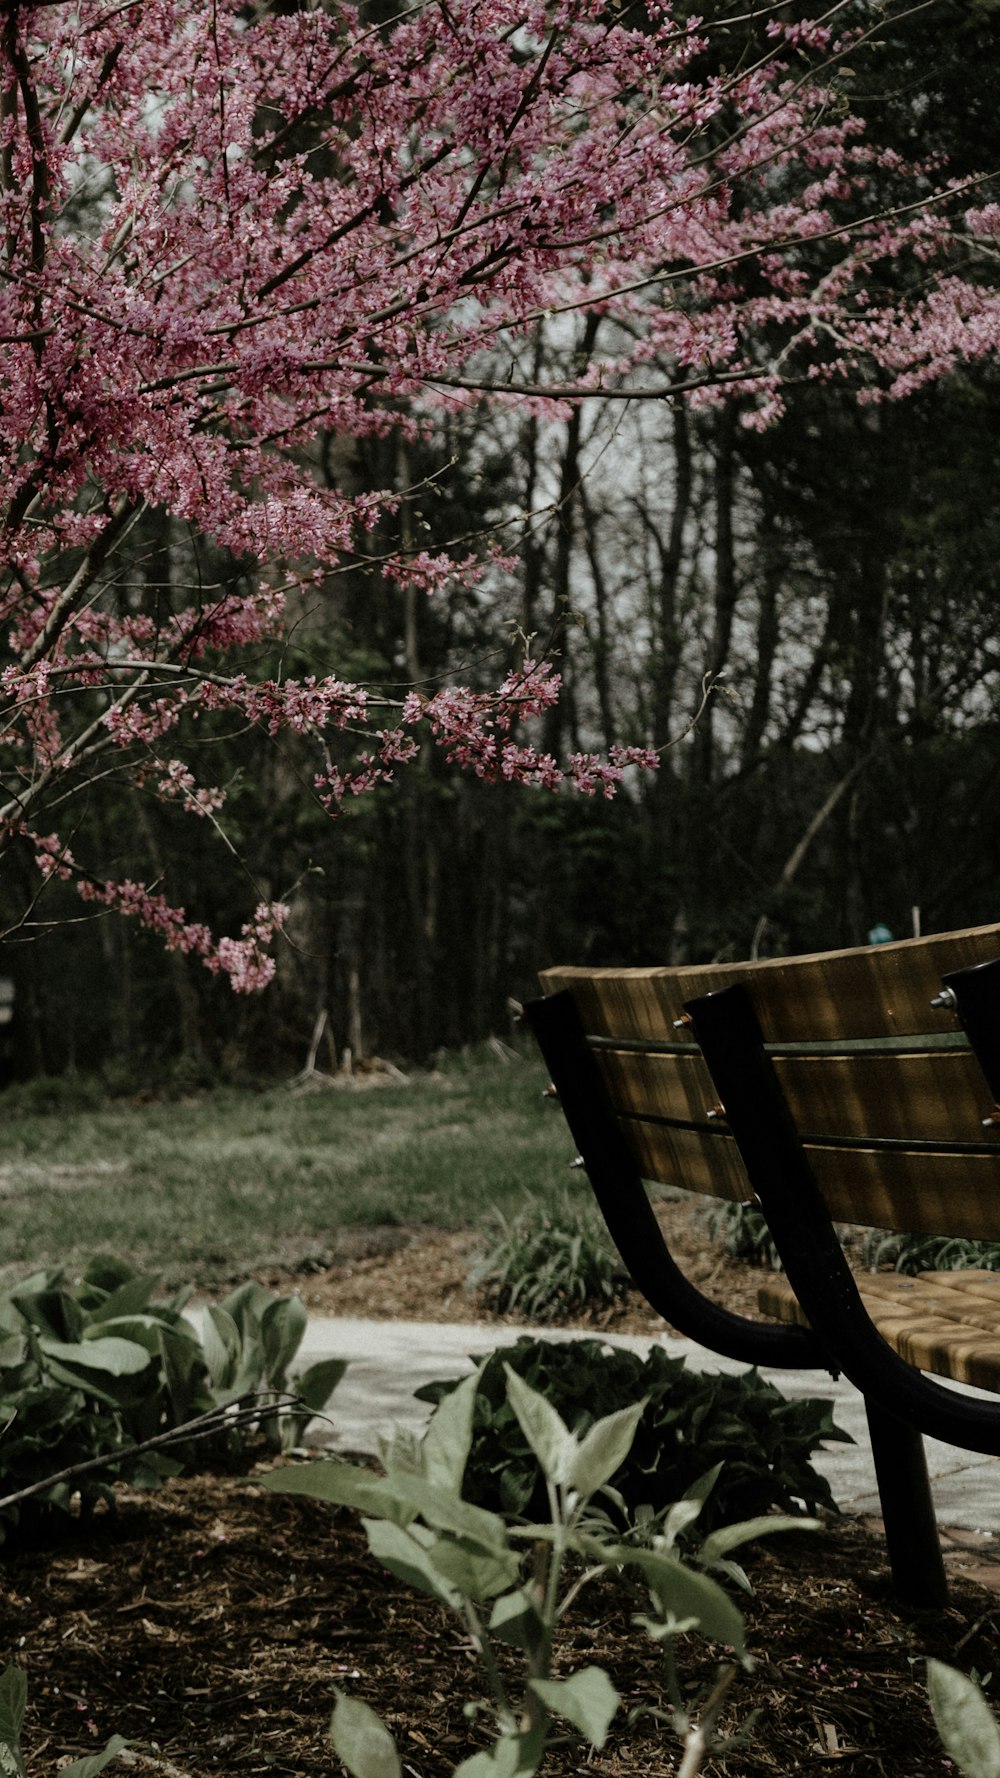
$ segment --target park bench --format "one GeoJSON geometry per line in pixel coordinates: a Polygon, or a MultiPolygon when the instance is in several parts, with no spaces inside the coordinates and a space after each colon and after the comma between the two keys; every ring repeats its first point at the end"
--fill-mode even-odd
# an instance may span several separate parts
{"type": "Polygon", "coordinates": [[[755,1365],[825,1369],[848,1377],[864,1396],[895,1591],[910,1604],[943,1604],[947,1592],[923,1445],[924,1433],[969,1450],[1000,1455],[1000,1402],[952,1387],[964,1383],[1000,1396],[1000,1275],[981,1270],[853,1277],[835,1224],[1000,1241],[1000,925],[864,948],[752,963],[634,969],[552,968],[540,975],[544,995],[525,1008],[604,1218],[632,1277],[654,1308],[681,1332],[721,1354],[755,1365]],[[686,1279],[671,1257],[645,1187],[648,1181],[760,1206],[784,1266],[760,1291],[761,1322],[714,1303],[686,1279]]]}

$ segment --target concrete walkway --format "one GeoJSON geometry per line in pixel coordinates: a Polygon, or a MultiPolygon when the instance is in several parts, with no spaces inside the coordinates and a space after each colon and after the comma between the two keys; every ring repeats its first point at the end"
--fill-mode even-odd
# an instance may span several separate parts
{"type": "MultiPolygon", "coordinates": [[[[311,1317],[299,1358],[301,1365],[332,1356],[348,1359],[350,1367],[330,1403],[329,1419],[313,1421],[308,1442],[341,1452],[372,1453],[394,1426],[420,1427],[431,1410],[413,1398],[413,1391],[426,1381],[465,1374],[477,1358],[529,1331],[551,1339],[581,1337],[580,1330],[521,1329],[482,1324],[442,1324],[311,1317]]],[[[854,1437],[854,1445],[835,1443],[816,1455],[814,1464],[827,1477],[840,1509],[866,1518],[878,1516],[880,1509],[861,1398],[851,1384],[820,1372],[767,1370],[766,1374],[788,1398],[821,1397],[833,1403],[835,1422],[854,1437]]],[[[1000,1535],[1000,1459],[963,1451],[928,1438],[926,1443],[939,1525],[953,1528],[959,1543],[988,1546],[1000,1535]]],[[[655,1342],[673,1356],[683,1356],[692,1369],[732,1373],[746,1369],[681,1338],[607,1335],[608,1342],[644,1352],[655,1342]]]]}

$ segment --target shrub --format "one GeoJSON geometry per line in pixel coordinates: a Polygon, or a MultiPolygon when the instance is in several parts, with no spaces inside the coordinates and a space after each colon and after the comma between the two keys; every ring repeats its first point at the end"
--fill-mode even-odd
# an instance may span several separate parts
{"type": "Polygon", "coordinates": [[[532,1322],[545,1323],[557,1321],[586,1307],[610,1307],[624,1298],[630,1287],[630,1277],[618,1257],[596,1208],[564,1199],[554,1207],[528,1206],[512,1220],[497,1212],[491,1220],[500,1234],[471,1267],[466,1285],[471,1294],[478,1294],[485,1306],[499,1313],[515,1313],[532,1322]]]}
{"type": "Polygon", "coordinates": [[[337,1360],[313,1366],[295,1383],[295,1399],[288,1394],[288,1369],[298,1349],[307,1319],[299,1298],[278,1298],[252,1282],[206,1310],[203,1338],[182,1312],[190,1290],[165,1301],[151,1301],[159,1280],[112,1258],[93,1260],[78,1285],[70,1285],[61,1271],[35,1274],[0,1299],[0,1539],[24,1518],[25,1502],[15,1497],[29,1490],[28,1517],[34,1521],[54,1508],[67,1509],[76,1495],[84,1512],[110,1496],[109,1477],[148,1487],[199,1458],[233,1459],[247,1434],[273,1429],[276,1410],[286,1403],[275,1438],[286,1449],[299,1441],[306,1421],[328,1398],[345,1367],[337,1360]],[[211,1445],[184,1439],[184,1428],[214,1412],[211,1445]],[[171,1448],[135,1449],[168,1434],[171,1448]],[[250,1395],[254,1401],[248,1414],[235,1411],[250,1395]]]}
{"type": "Polygon", "coordinates": [[[3,1091],[3,1107],[5,1118],[44,1116],[54,1114],[72,1115],[98,1109],[104,1097],[102,1084],[99,1077],[74,1073],[62,1076],[39,1075],[27,1080],[10,1084],[3,1091]]]}
{"type": "MultiPolygon", "coordinates": [[[[812,1468],[811,1455],[825,1439],[851,1440],[833,1422],[829,1405],[819,1400],[790,1401],[754,1370],[738,1376],[693,1373],[656,1346],[646,1356],[590,1338],[556,1343],[523,1336],[514,1346],[493,1352],[480,1369],[474,1407],[472,1445],[465,1476],[466,1498],[490,1510],[532,1516],[540,1511],[545,1491],[539,1467],[508,1399],[505,1378],[508,1368],[542,1394],[579,1437],[604,1415],[629,1404],[643,1404],[634,1440],[612,1483],[628,1513],[647,1506],[657,1512],[686,1493],[709,1468],[722,1462],[722,1473],[704,1509],[703,1520],[710,1528],[779,1506],[787,1511],[835,1506],[827,1481],[812,1468]]],[[[438,1403],[458,1386],[454,1380],[432,1382],[417,1392],[420,1398],[438,1403]]]]}

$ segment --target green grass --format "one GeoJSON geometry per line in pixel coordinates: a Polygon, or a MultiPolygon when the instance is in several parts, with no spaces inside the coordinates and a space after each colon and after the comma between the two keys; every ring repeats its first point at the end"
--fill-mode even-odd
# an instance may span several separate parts
{"type": "Polygon", "coordinates": [[[280,1087],[260,1094],[222,1089],[182,1103],[112,1104],[18,1116],[16,1091],[0,1110],[0,1282],[39,1265],[74,1264],[106,1251],[162,1272],[168,1285],[189,1280],[208,1286],[234,1279],[263,1264],[291,1266],[330,1258],[338,1228],[416,1222],[446,1229],[477,1225],[495,1208],[513,1216],[530,1199],[554,1202],[565,1190],[572,1143],[557,1107],[542,1099],[543,1074],[532,1061],[467,1068],[369,1092],[328,1092],[296,1097],[280,1087]]]}

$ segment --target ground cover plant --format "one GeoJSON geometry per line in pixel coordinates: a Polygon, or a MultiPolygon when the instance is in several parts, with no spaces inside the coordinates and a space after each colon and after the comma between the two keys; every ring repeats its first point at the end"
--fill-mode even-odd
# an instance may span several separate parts
{"type": "MultiPolygon", "coordinates": [[[[640,1411],[633,1436],[612,1478],[617,1501],[607,1507],[624,1523],[639,1510],[659,1514],[693,1488],[707,1471],[721,1465],[714,1487],[702,1503],[699,1524],[707,1530],[780,1507],[787,1512],[834,1507],[828,1484],[812,1467],[809,1459],[825,1439],[851,1439],[834,1425],[829,1404],[816,1400],[789,1401],[753,1369],[741,1375],[699,1374],[655,1347],[646,1356],[590,1338],[556,1342],[526,1336],[492,1354],[479,1369],[473,1408],[471,1447],[464,1482],[467,1499],[492,1511],[537,1517],[545,1505],[545,1475],[508,1393],[509,1372],[526,1381],[558,1412],[577,1436],[584,1437],[599,1419],[626,1404],[639,1403],[640,1411]]],[[[418,1390],[419,1398],[440,1403],[459,1387],[454,1381],[441,1381],[418,1390]]]]}
{"type": "Polygon", "coordinates": [[[1000,1272],[1000,1244],[963,1238],[921,1235],[876,1230],[870,1232],[863,1245],[863,1263],[871,1270],[891,1269],[902,1274],[915,1276],[924,1271],[978,1269],[1000,1272]]]}
{"type": "Polygon", "coordinates": [[[34,1274],[0,1300],[0,1539],[35,1534],[57,1513],[91,1513],[99,1502],[112,1503],[115,1478],[149,1488],[193,1465],[233,1463],[264,1436],[282,1450],[296,1447],[312,1415],[325,1406],[345,1368],[341,1361],[325,1360],[307,1368],[291,1387],[288,1374],[306,1327],[306,1313],[299,1298],[275,1296],[252,1281],[205,1310],[201,1330],[182,1312],[191,1290],[154,1301],[159,1278],[110,1259],[91,1261],[79,1283],[69,1283],[63,1271],[34,1274]]]}
{"type": "Polygon", "coordinates": [[[486,1228],[487,1244],[471,1265],[467,1282],[469,1291],[487,1308],[535,1324],[557,1321],[583,1308],[605,1309],[623,1301],[631,1282],[595,1205],[590,1197],[579,1193],[572,1199],[566,1194],[553,1204],[531,1202],[510,1218],[495,1210],[486,1228]]]}

